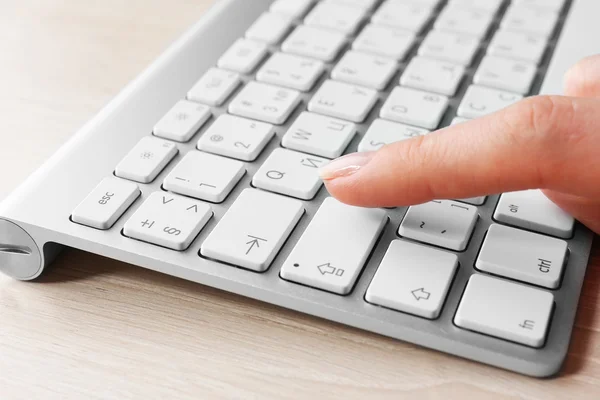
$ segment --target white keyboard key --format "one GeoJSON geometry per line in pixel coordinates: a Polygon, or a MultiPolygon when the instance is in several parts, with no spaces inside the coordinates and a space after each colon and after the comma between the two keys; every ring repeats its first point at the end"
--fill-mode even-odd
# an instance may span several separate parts
{"type": "Polygon", "coordinates": [[[295,90],[287,89],[267,84],[252,81],[247,84],[238,94],[229,105],[229,112],[232,114],[254,119],[273,124],[283,124],[298,105],[300,102],[300,93],[295,90]]]}
{"type": "Polygon", "coordinates": [[[424,129],[407,125],[380,119],[376,119],[371,125],[362,139],[358,146],[358,151],[361,152],[374,151],[378,150],[385,145],[404,140],[410,139],[427,134],[429,131],[424,129]]]}
{"type": "Polygon", "coordinates": [[[318,169],[329,161],[322,158],[285,149],[279,148],[274,150],[253,177],[252,183],[255,187],[304,200],[311,200],[316,194],[321,187],[323,183],[318,174],[318,169]]]}
{"type": "Polygon", "coordinates": [[[304,19],[304,23],[309,26],[314,26],[337,31],[346,35],[352,35],[357,29],[365,14],[365,10],[353,6],[342,4],[323,2],[319,2],[304,19]]]}
{"type": "Polygon", "coordinates": [[[564,6],[566,0],[513,0],[513,4],[517,6],[530,6],[544,8],[548,8],[556,12],[560,12],[564,6]]]}
{"type": "Polygon", "coordinates": [[[475,9],[464,7],[446,7],[442,12],[436,21],[435,26],[436,30],[472,35],[479,38],[483,38],[489,29],[493,20],[493,14],[483,10],[475,9]]]}
{"type": "Polygon", "coordinates": [[[425,25],[429,20],[432,14],[433,6],[424,3],[412,2],[406,2],[386,1],[379,8],[372,18],[372,22],[376,24],[385,25],[395,28],[405,29],[415,33],[421,32],[425,25]]]}
{"type": "Polygon", "coordinates": [[[332,159],[341,156],[357,132],[357,126],[353,123],[321,115],[308,112],[303,112],[292,125],[284,136],[282,142],[282,146],[295,150],[332,159]]]}
{"type": "Polygon", "coordinates": [[[256,79],[259,81],[281,86],[302,91],[309,91],[323,73],[325,66],[323,62],[316,60],[283,53],[275,53],[260,69],[257,74],[256,79]]]}
{"type": "Polygon", "coordinates": [[[527,33],[546,37],[550,37],[554,31],[558,20],[558,14],[551,9],[538,7],[518,6],[511,6],[506,13],[501,23],[501,28],[505,30],[527,33]]]}
{"type": "Polygon", "coordinates": [[[504,31],[500,31],[496,33],[487,50],[489,55],[527,62],[537,65],[540,63],[545,52],[547,41],[545,37],[516,32],[504,31]]]}
{"type": "Polygon", "coordinates": [[[500,225],[494,224],[489,229],[475,265],[479,270],[501,276],[552,289],[559,287],[568,249],[565,241],[500,225]]]}
{"type": "Polygon", "coordinates": [[[414,57],[404,71],[400,80],[400,85],[412,88],[436,93],[448,96],[454,96],[463,78],[465,71],[463,66],[443,61],[430,59],[421,57],[414,57]]]}
{"type": "Polygon", "coordinates": [[[224,114],[219,117],[199,139],[197,147],[200,150],[244,161],[253,161],[257,158],[274,135],[274,129],[273,125],[261,122],[250,120],[232,115],[224,114]]]}
{"type": "Polygon", "coordinates": [[[221,106],[239,85],[241,81],[240,75],[234,72],[227,71],[216,68],[210,68],[203,76],[192,88],[187,95],[188,100],[194,101],[212,106],[221,106]]]}
{"type": "Polygon", "coordinates": [[[434,319],[439,316],[451,283],[458,267],[458,257],[453,254],[428,247],[399,240],[394,240],[390,245],[366,293],[365,298],[368,302],[403,312],[429,319],[434,319]]]}
{"type": "Polygon", "coordinates": [[[345,42],[345,35],[341,33],[310,26],[301,25],[294,30],[283,43],[281,48],[284,52],[317,59],[324,61],[332,61],[339,53],[345,42]]]}
{"type": "Polygon", "coordinates": [[[488,12],[494,14],[498,11],[502,4],[504,0],[450,0],[449,6],[456,6],[468,8],[473,8],[487,11],[488,12]]]}
{"type": "Polygon", "coordinates": [[[482,61],[474,77],[474,84],[517,93],[525,95],[529,93],[532,84],[536,74],[537,69],[534,64],[491,56],[486,56],[482,61]]]}
{"type": "Polygon", "coordinates": [[[174,144],[168,141],[149,136],[141,139],[136,145],[117,166],[115,170],[115,175],[122,178],[142,183],[151,183],[158,175],[177,154],[178,150],[174,144]]]}
{"type": "Polygon", "coordinates": [[[468,283],[454,320],[455,324],[462,328],[533,347],[543,347],[554,304],[553,295],[545,291],[519,284],[477,274],[472,276],[468,283]]]}
{"type": "Polygon", "coordinates": [[[352,49],[362,52],[393,59],[399,61],[404,59],[412,47],[415,41],[415,34],[407,30],[372,24],[368,24],[361,32],[357,38],[352,42],[352,49]]]}
{"type": "Polygon", "coordinates": [[[109,230],[123,214],[133,203],[140,195],[140,191],[137,185],[114,177],[110,177],[104,179],[77,207],[73,212],[71,216],[72,221],[83,225],[102,230],[109,230]]]}
{"type": "Polygon", "coordinates": [[[239,196],[201,246],[201,252],[202,256],[218,260],[223,262],[259,272],[266,271],[304,213],[303,204],[299,201],[253,189],[246,189],[239,196]]]}
{"type": "Polygon", "coordinates": [[[308,10],[313,4],[313,0],[277,0],[271,4],[270,11],[276,13],[287,16],[291,18],[296,19],[302,17],[308,10]]]}
{"type": "Polygon", "coordinates": [[[486,201],[487,200],[487,196],[479,196],[481,197],[476,197],[461,199],[457,199],[457,201],[463,202],[469,204],[477,206],[483,205],[486,201]]]}
{"type": "Polygon", "coordinates": [[[494,219],[502,223],[558,237],[567,239],[571,237],[573,233],[574,223],[574,218],[572,217],[551,201],[539,190],[528,190],[524,191],[506,193],[502,195],[494,214],[494,219]]]}
{"type": "Polygon", "coordinates": [[[377,99],[377,91],[331,80],[327,80],[322,85],[309,102],[308,107],[309,111],[347,120],[358,123],[363,122],[376,103],[377,99]]]}
{"type": "Polygon", "coordinates": [[[260,16],[248,30],[246,33],[246,38],[257,41],[266,43],[272,45],[278,43],[284,37],[291,27],[291,21],[290,19],[279,14],[271,13],[265,13],[260,16]]]}
{"type": "Polygon", "coordinates": [[[377,4],[378,0],[325,0],[325,2],[335,4],[341,4],[348,5],[359,8],[362,10],[367,11],[371,9],[377,4]]]}
{"type": "Polygon", "coordinates": [[[479,47],[479,39],[473,36],[458,33],[444,32],[433,30],[426,36],[417,53],[422,56],[449,62],[466,66],[470,66],[479,47]]]}
{"type": "Polygon", "coordinates": [[[194,135],[206,122],[210,118],[212,114],[210,107],[191,102],[185,100],[181,100],[172,108],[166,114],[155,126],[153,130],[154,135],[163,138],[173,140],[179,142],[188,142],[194,135]]]}
{"type": "Polygon", "coordinates": [[[342,295],[350,293],[388,219],[385,211],[380,209],[370,209],[354,207],[343,204],[332,198],[327,198],[322,204],[282,267],[280,275],[283,279],[342,295]]]}
{"type": "Polygon", "coordinates": [[[459,117],[455,117],[451,122],[450,126],[455,125],[470,121],[470,119],[466,118],[459,117]]]}
{"type": "Polygon", "coordinates": [[[493,113],[500,110],[521,100],[523,96],[513,93],[479,86],[471,85],[467,90],[462,100],[458,109],[457,116],[464,118],[473,119],[493,113]]]}
{"type": "Polygon", "coordinates": [[[478,218],[477,208],[469,205],[447,200],[436,200],[423,204],[410,207],[400,226],[398,235],[422,242],[457,251],[461,251],[465,250],[470,239],[478,218]]]}
{"type": "Polygon", "coordinates": [[[245,74],[252,72],[267,54],[267,45],[263,43],[246,39],[238,39],[225,53],[218,61],[217,66],[221,68],[245,74]]]}
{"type": "Polygon", "coordinates": [[[219,203],[223,201],[243,176],[246,171],[243,163],[238,161],[229,159],[214,155],[197,151],[192,151],[187,154],[175,167],[165,179],[163,185],[164,189],[180,194],[215,203],[219,203]]]}
{"type": "Polygon", "coordinates": [[[444,96],[420,91],[403,87],[396,87],[387,99],[380,112],[381,117],[387,119],[432,130],[437,128],[448,106],[448,98],[444,96]]]}
{"type": "Polygon", "coordinates": [[[348,51],[337,64],[332,71],[331,77],[336,80],[380,90],[385,88],[392,78],[396,71],[397,65],[395,61],[390,59],[362,53],[355,51],[348,51]]]}
{"type": "Polygon", "coordinates": [[[186,250],[212,216],[212,211],[209,205],[185,197],[163,192],[153,192],[142,205],[126,223],[123,232],[125,236],[164,247],[179,251],[186,250]]]}

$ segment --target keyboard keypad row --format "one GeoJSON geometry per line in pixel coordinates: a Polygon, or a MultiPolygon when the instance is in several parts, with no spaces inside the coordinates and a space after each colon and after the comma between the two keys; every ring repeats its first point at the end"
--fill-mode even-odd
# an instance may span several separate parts
{"type": "MultiPolygon", "coordinates": [[[[281,139],[284,148],[274,149],[251,179],[255,189],[244,189],[201,245],[201,256],[258,272],[266,271],[304,214],[303,200],[312,200],[322,185],[316,169],[344,152],[379,99],[379,91],[387,87],[440,1],[354,0],[279,0],[251,27],[194,86],[155,126],[152,137],[143,138],[115,169],[115,176],[139,183],[151,183],[179,152],[174,142],[187,143],[211,118],[211,107],[222,107],[242,83],[242,77],[257,70],[255,78],[236,94],[228,105],[229,114],[219,116],[201,135],[196,150],[185,155],[162,182],[164,191],[152,193],[124,225],[123,235],[178,251],[187,250],[213,215],[211,206],[196,199],[214,203],[223,202],[246,173],[245,162],[255,161],[275,135],[275,126],[286,122],[302,101],[302,92],[310,92],[326,70],[326,63],[334,60],[363,23],[367,12],[379,5],[372,18],[331,71],[331,79],[325,80],[281,139]],[[265,60],[279,42],[282,48],[265,60]],[[298,19],[304,17],[304,24],[297,27],[298,19]]],[[[503,1],[450,0],[402,73],[399,82],[383,104],[379,115],[362,138],[357,151],[379,150],[383,145],[423,135],[437,128],[473,60],[503,1]]],[[[391,243],[364,297],[370,303],[433,320],[439,316],[459,265],[454,252],[466,250],[479,218],[477,206],[485,203],[486,197],[469,199],[435,201],[409,208],[397,231],[399,238],[391,243]]],[[[353,208],[327,197],[279,271],[282,279],[341,295],[351,293],[388,220],[386,210],[353,208]]],[[[554,0],[543,6],[532,0],[516,0],[507,12],[458,109],[455,124],[485,115],[516,102],[529,92],[563,1],[554,0]]],[[[542,347],[553,306],[553,295],[542,290],[477,274],[470,279],[454,319],[457,326],[535,347],[542,347]],[[487,310],[477,309],[485,298],[487,310]],[[500,318],[484,318],[491,311],[500,318]]],[[[488,231],[474,266],[480,271],[551,289],[558,289],[568,251],[565,241],[495,223],[488,231]]],[[[502,194],[493,218],[500,223],[562,238],[572,236],[573,220],[537,191],[502,194]]],[[[105,180],[73,211],[72,221],[99,229],[109,229],[142,193],[134,183],[112,177],[105,180]]]]}

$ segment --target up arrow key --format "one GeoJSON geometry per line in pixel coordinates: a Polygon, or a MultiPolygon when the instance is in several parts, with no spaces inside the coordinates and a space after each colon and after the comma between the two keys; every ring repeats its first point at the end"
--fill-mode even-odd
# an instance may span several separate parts
{"type": "Polygon", "coordinates": [[[415,297],[417,301],[420,301],[421,299],[426,300],[430,299],[431,293],[425,291],[424,288],[420,288],[412,291],[413,296],[415,297]]]}

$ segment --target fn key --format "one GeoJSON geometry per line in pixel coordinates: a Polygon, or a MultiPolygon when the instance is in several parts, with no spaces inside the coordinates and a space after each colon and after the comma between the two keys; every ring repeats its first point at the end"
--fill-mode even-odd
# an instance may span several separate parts
{"type": "Polygon", "coordinates": [[[542,347],[545,341],[553,307],[554,299],[551,293],[516,283],[481,275],[473,275],[468,283],[455,317],[455,324],[463,328],[537,348],[542,347]]]}

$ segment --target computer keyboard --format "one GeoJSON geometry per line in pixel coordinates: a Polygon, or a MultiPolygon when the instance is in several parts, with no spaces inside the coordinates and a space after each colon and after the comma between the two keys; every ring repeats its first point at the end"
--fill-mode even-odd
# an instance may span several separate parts
{"type": "Polygon", "coordinates": [[[556,373],[565,356],[593,235],[536,190],[466,199],[442,199],[415,206],[392,209],[364,209],[345,205],[327,195],[317,169],[342,154],[377,150],[387,144],[424,135],[439,128],[487,115],[538,92],[572,2],[567,0],[286,0],[246,2],[230,0],[212,20],[223,26],[226,12],[233,15],[230,27],[243,20],[243,10],[258,9],[257,14],[227,46],[164,111],[147,116],[153,126],[148,132],[132,123],[110,126],[120,132],[135,130],[137,137],[103,144],[94,158],[79,161],[82,168],[106,156],[119,158],[84,196],[70,196],[69,225],[52,231],[65,233],[61,239],[50,237],[46,241],[73,246],[378,333],[530,375],[545,376],[556,373]]]}

